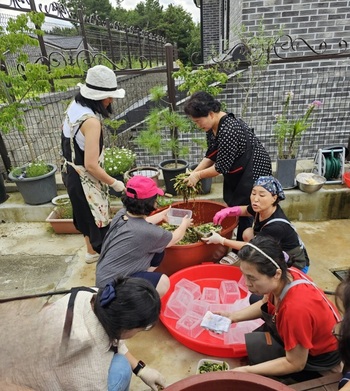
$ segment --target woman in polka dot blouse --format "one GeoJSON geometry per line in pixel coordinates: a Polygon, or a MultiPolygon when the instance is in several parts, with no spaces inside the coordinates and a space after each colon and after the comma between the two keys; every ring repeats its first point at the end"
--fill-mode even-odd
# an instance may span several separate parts
{"type": "MultiPolygon", "coordinates": [[[[198,181],[203,178],[214,177],[220,174],[224,176],[223,193],[223,200],[230,206],[248,204],[253,182],[261,176],[267,176],[272,175],[271,160],[267,152],[256,136],[245,122],[237,118],[231,113],[227,113],[221,110],[221,103],[208,93],[201,91],[193,94],[184,107],[185,112],[197,126],[206,132],[208,149],[203,159],[189,177],[185,180],[189,186],[195,186],[198,181]]],[[[237,240],[242,240],[242,231],[253,224],[250,217],[240,217],[237,235],[237,240]]]]}

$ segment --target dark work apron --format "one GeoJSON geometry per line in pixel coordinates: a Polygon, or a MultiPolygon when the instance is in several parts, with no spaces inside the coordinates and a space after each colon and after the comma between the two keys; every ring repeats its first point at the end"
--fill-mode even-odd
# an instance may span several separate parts
{"type": "MultiPolygon", "coordinates": [[[[249,199],[254,180],[253,179],[253,146],[249,138],[247,126],[243,121],[235,117],[232,113],[228,113],[227,115],[221,118],[219,125],[219,130],[222,122],[227,117],[232,117],[240,124],[245,136],[246,142],[246,149],[241,155],[237,157],[230,168],[229,172],[223,175],[224,180],[223,187],[223,198],[228,206],[241,205],[249,204],[249,199]]],[[[215,143],[210,150],[207,151],[206,156],[209,159],[215,162],[218,152],[218,147],[215,143]]]]}
{"type": "MultiPolygon", "coordinates": [[[[275,315],[269,314],[268,311],[268,305],[266,303],[261,306],[262,318],[265,322],[263,325],[253,332],[245,335],[248,357],[251,365],[272,360],[279,357],[284,357],[285,355],[284,343],[278,333],[275,321],[275,315]],[[258,334],[254,336],[257,332],[258,334]]],[[[340,355],[338,350],[332,352],[328,352],[317,356],[308,355],[307,362],[303,370],[304,371],[322,372],[333,368],[341,362],[340,355]]],[[[281,293],[280,300],[283,300],[288,290],[294,286],[301,284],[309,284],[314,285],[312,282],[304,279],[305,280],[295,280],[285,286],[281,293]]],[[[336,315],[331,306],[330,307],[337,321],[336,315]]]]}
{"type": "Polygon", "coordinates": [[[248,131],[242,127],[246,140],[246,149],[241,156],[236,159],[231,167],[229,172],[223,175],[224,180],[223,187],[223,198],[228,206],[243,205],[249,203],[249,198],[254,181],[253,176],[253,146],[249,138],[248,131]]]}

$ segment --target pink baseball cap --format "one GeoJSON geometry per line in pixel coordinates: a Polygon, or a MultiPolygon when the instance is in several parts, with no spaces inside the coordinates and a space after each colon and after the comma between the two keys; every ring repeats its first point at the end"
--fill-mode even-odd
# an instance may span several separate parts
{"type": "Polygon", "coordinates": [[[135,175],[129,180],[126,185],[126,195],[131,198],[136,199],[145,199],[153,197],[157,195],[164,196],[164,191],[156,186],[156,183],[151,178],[144,176],[139,176],[135,175]]]}

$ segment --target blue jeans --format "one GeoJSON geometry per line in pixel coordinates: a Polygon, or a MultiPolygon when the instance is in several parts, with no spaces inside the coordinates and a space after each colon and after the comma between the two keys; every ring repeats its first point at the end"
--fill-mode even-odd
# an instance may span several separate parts
{"type": "Polygon", "coordinates": [[[109,368],[108,377],[108,391],[128,391],[131,379],[132,374],[131,367],[129,362],[124,355],[120,354],[115,354],[112,360],[109,368]]]}

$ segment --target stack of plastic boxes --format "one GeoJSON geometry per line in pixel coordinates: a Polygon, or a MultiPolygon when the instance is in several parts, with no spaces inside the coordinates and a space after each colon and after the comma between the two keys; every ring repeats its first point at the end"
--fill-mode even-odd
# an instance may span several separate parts
{"type": "Polygon", "coordinates": [[[248,297],[241,300],[240,289],[248,291],[242,279],[238,282],[233,280],[222,280],[219,288],[209,287],[204,287],[201,291],[201,286],[187,279],[183,278],[175,285],[174,290],[167,303],[164,313],[166,317],[176,319],[176,329],[185,336],[196,339],[204,330],[214,337],[221,339],[224,344],[244,343],[244,334],[253,330],[258,327],[263,322],[255,321],[241,322],[237,324],[232,324],[228,333],[218,334],[211,331],[207,331],[199,325],[207,311],[216,312],[231,312],[236,311],[249,305],[248,297]]]}

